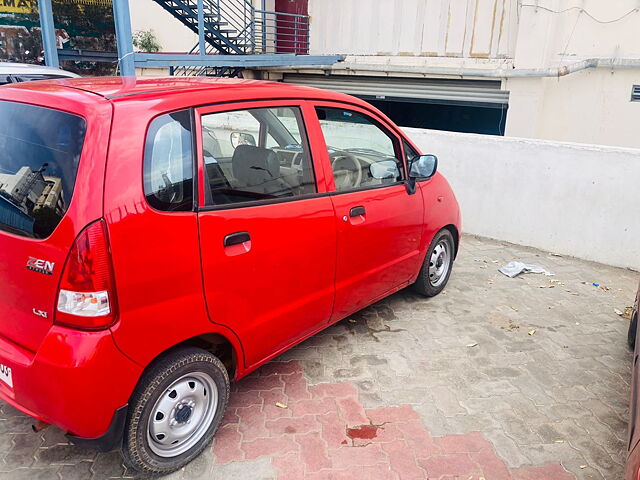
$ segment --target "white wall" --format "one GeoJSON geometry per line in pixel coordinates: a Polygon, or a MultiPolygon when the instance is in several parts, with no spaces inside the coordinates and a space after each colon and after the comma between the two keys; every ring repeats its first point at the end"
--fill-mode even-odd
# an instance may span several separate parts
{"type": "Polygon", "coordinates": [[[310,53],[363,55],[438,56],[486,58],[512,57],[517,33],[516,0],[309,0],[309,13],[311,19],[310,36],[310,53]]]}
{"type": "MultiPolygon", "coordinates": [[[[636,127],[640,112],[640,102],[630,102],[632,85],[640,83],[640,69],[617,69],[597,68],[555,78],[512,78],[503,82],[503,88],[511,92],[505,132],[507,136],[549,139],[639,148],[640,136],[636,127]]],[[[519,31],[514,62],[515,68],[544,68],[573,63],[589,57],[616,58],[639,58],[640,3],[636,0],[523,0],[520,15],[519,31]],[[537,3],[541,8],[530,6],[537,3]]]]}
{"type": "Polygon", "coordinates": [[[617,266],[640,270],[640,149],[627,149],[514,138],[489,136],[404,128],[424,153],[435,153],[439,159],[439,169],[449,180],[461,205],[464,231],[471,233],[617,266]]]}
{"type": "Polygon", "coordinates": [[[187,52],[198,42],[198,36],[181,23],[159,5],[152,0],[135,0],[129,2],[132,28],[133,32],[144,30],[152,30],[161,45],[161,51],[182,53],[187,52]]]}
{"type": "Polygon", "coordinates": [[[640,56],[640,45],[637,39],[640,26],[640,5],[637,0],[522,0],[519,17],[519,30],[515,54],[515,67],[520,68],[540,68],[569,63],[583,58],[596,57],[632,58],[640,56]]]}
{"type": "Polygon", "coordinates": [[[640,117],[640,102],[630,102],[633,84],[640,84],[640,69],[612,69],[598,68],[583,71],[559,78],[514,78],[506,80],[503,85],[505,89],[510,91],[510,96],[505,135],[516,137],[539,138],[551,140],[569,140],[573,142],[640,148],[640,136],[637,122],[640,117]]]}

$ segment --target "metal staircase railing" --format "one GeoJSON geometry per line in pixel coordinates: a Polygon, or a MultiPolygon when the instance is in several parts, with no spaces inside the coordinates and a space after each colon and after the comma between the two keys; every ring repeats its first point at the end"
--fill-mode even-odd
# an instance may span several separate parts
{"type": "MultiPolygon", "coordinates": [[[[205,30],[205,55],[228,54],[286,54],[309,55],[309,16],[254,9],[248,0],[203,0],[203,18],[205,30]]],[[[153,0],[160,4],[194,32],[199,33],[198,24],[198,0],[153,0]]],[[[236,76],[241,68],[210,67],[204,66],[183,66],[170,69],[172,75],[191,75],[236,76]]],[[[199,42],[188,52],[191,56],[201,54],[199,42]]]]}
{"type": "Polygon", "coordinates": [[[310,27],[309,29],[309,16],[260,10],[255,10],[255,16],[256,20],[254,29],[256,38],[255,45],[256,52],[263,53],[290,53],[306,55],[309,53],[310,27]]]}
{"type": "Polygon", "coordinates": [[[245,53],[252,53],[255,44],[253,31],[255,7],[247,0],[204,0],[209,3],[216,12],[219,24],[225,23],[230,27],[230,31],[234,41],[243,49],[245,53]]]}
{"type": "MultiPolygon", "coordinates": [[[[248,0],[203,0],[205,41],[221,54],[244,54],[253,52],[253,32],[252,32],[254,8],[248,0]]],[[[183,24],[194,32],[199,34],[198,11],[198,0],[154,0],[183,24]]]]}
{"type": "MultiPolygon", "coordinates": [[[[183,66],[179,67],[170,67],[170,75],[175,76],[212,76],[221,77],[225,76],[232,77],[236,77],[242,68],[217,67],[205,66],[183,66]]],[[[216,49],[210,45],[207,45],[205,52],[208,55],[213,55],[217,53],[216,49]]],[[[191,55],[195,55],[199,53],[199,44],[196,44],[188,53],[191,55]]]]}
{"type": "MultiPolygon", "coordinates": [[[[257,10],[249,0],[154,0],[192,31],[200,35],[199,12],[199,5],[202,1],[202,24],[204,28],[203,35],[205,43],[204,53],[200,51],[200,41],[189,51],[189,55],[272,54],[286,54],[309,55],[309,16],[261,10],[257,10]]],[[[172,75],[197,75],[236,76],[241,68],[209,67],[200,65],[176,67],[171,69],[172,75]]]]}

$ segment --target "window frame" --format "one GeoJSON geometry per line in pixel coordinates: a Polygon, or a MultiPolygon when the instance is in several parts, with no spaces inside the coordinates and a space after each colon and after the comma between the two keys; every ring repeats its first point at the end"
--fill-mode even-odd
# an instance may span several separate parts
{"type": "Polygon", "coordinates": [[[145,128],[145,133],[142,148],[141,177],[142,196],[147,206],[157,213],[175,215],[195,212],[197,208],[196,196],[198,191],[199,180],[197,176],[198,172],[197,165],[195,134],[194,129],[195,129],[194,108],[190,107],[186,107],[162,112],[150,118],[145,128]],[[148,201],[146,191],[145,174],[147,147],[151,131],[151,127],[155,121],[163,117],[173,115],[181,112],[185,112],[189,115],[190,131],[192,175],[192,190],[191,194],[192,198],[192,205],[190,209],[174,210],[169,210],[159,209],[148,201]]]}
{"type": "MultiPolygon", "coordinates": [[[[402,140],[403,153],[405,160],[407,164],[407,170],[411,167],[407,158],[406,157],[406,146],[412,149],[417,154],[416,159],[424,154],[408,139],[410,138],[403,137],[402,140]]],[[[415,179],[416,183],[429,182],[433,179],[435,175],[429,177],[420,177],[415,179]]]]}
{"type": "Polygon", "coordinates": [[[331,179],[329,193],[332,195],[337,195],[394,187],[399,185],[406,186],[408,177],[407,163],[405,160],[402,142],[406,139],[397,132],[397,128],[389,123],[374,112],[357,105],[332,101],[315,100],[310,102],[321,139],[324,148],[322,154],[325,164],[325,176],[331,179]],[[346,190],[337,190],[335,184],[333,170],[331,166],[326,139],[322,130],[321,121],[317,114],[317,108],[329,108],[339,110],[343,110],[357,113],[370,121],[391,139],[394,147],[394,157],[402,166],[402,179],[392,183],[354,188],[346,190]]]}
{"type": "MultiPolygon", "coordinates": [[[[313,140],[309,133],[308,112],[305,106],[306,101],[299,99],[283,100],[248,100],[216,104],[198,107],[194,108],[194,131],[196,147],[194,152],[196,156],[197,170],[197,211],[204,212],[226,210],[301,201],[327,195],[321,188],[321,167],[316,161],[313,140]],[[204,151],[202,133],[202,117],[211,114],[258,109],[276,109],[285,108],[297,109],[301,123],[300,128],[301,141],[306,143],[307,152],[315,184],[316,192],[297,196],[241,202],[218,205],[206,205],[204,151]]],[[[260,136],[269,134],[260,125],[260,136]]]]}

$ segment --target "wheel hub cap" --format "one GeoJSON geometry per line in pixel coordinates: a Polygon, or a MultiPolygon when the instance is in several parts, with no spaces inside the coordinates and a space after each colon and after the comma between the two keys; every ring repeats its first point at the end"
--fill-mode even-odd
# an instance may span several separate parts
{"type": "Polygon", "coordinates": [[[429,267],[428,271],[430,284],[435,287],[440,286],[445,281],[450,267],[451,253],[451,248],[448,242],[443,239],[435,245],[431,253],[429,261],[429,267]]]}
{"type": "Polygon", "coordinates": [[[191,416],[193,411],[192,407],[188,405],[184,405],[176,412],[175,419],[176,419],[178,423],[187,423],[191,416]]]}
{"type": "Polygon", "coordinates": [[[159,396],[150,412],[147,434],[147,439],[150,449],[157,455],[165,458],[178,456],[190,449],[202,439],[212,422],[218,406],[218,394],[216,384],[209,375],[201,372],[195,372],[183,376],[174,382],[159,396]]]}

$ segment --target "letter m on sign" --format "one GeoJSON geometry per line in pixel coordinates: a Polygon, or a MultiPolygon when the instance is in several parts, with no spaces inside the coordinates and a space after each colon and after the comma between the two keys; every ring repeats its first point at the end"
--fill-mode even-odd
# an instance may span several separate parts
{"type": "Polygon", "coordinates": [[[0,0],[0,12],[5,13],[25,13],[27,14],[36,12],[36,2],[33,0],[0,0]]]}

